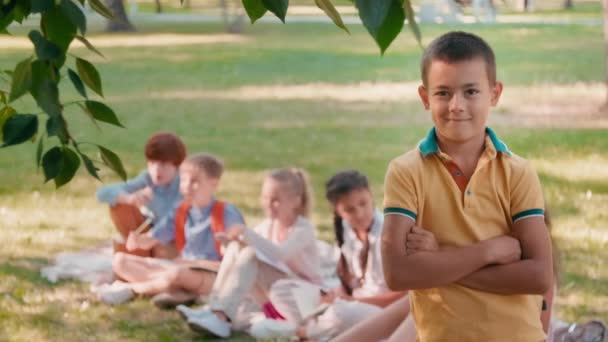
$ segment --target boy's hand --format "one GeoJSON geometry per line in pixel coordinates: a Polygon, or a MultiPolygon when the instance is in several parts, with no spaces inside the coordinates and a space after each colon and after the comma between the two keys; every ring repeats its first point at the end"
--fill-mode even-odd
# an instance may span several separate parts
{"type": "Polygon", "coordinates": [[[505,235],[486,240],[481,242],[487,246],[486,250],[489,258],[489,262],[493,264],[509,264],[521,260],[521,246],[519,241],[511,236],[505,235]]]}
{"type": "Polygon", "coordinates": [[[139,234],[137,234],[132,231],[129,234],[125,245],[128,251],[133,251],[139,248],[139,242],[138,240],[139,234]]]}
{"type": "Polygon", "coordinates": [[[152,189],[149,187],[144,188],[133,193],[123,195],[119,200],[120,202],[138,207],[145,205],[147,203],[154,197],[152,189]]]}
{"type": "Polygon", "coordinates": [[[406,254],[409,255],[422,251],[435,251],[439,250],[438,244],[433,234],[429,231],[421,227],[417,226],[413,226],[409,233],[407,234],[406,239],[406,254]]]}
{"type": "Polygon", "coordinates": [[[133,231],[129,233],[125,246],[129,252],[138,249],[150,250],[159,242],[147,233],[138,234],[133,231]]]}

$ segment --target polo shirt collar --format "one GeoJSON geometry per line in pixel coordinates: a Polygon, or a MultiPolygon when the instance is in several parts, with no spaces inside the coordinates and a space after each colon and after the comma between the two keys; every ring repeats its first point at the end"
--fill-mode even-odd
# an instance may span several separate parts
{"type": "MultiPolygon", "coordinates": [[[[429,132],[427,136],[419,143],[419,149],[422,154],[425,158],[434,153],[440,153],[439,147],[437,143],[436,134],[436,130],[434,126],[429,132]]],[[[486,140],[489,138],[494,148],[497,152],[501,152],[505,154],[510,156],[511,153],[506,144],[498,138],[495,132],[487,126],[485,130],[486,134],[486,140]]]]}

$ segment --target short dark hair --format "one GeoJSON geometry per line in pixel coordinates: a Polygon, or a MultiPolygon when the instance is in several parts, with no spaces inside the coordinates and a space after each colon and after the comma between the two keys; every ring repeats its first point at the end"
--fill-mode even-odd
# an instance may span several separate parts
{"type": "Polygon", "coordinates": [[[429,46],[425,49],[421,62],[421,77],[424,85],[427,85],[428,72],[433,61],[439,60],[446,62],[458,62],[470,60],[477,58],[482,58],[486,65],[486,70],[490,84],[494,85],[496,81],[496,65],[494,52],[487,42],[478,36],[473,34],[461,31],[453,31],[442,35],[431,42],[429,46]]]}
{"type": "Polygon", "coordinates": [[[182,140],[175,134],[168,132],[157,132],[150,137],[147,141],[144,148],[144,153],[147,160],[159,161],[164,162],[169,162],[178,167],[186,157],[186,148],[182,140]]]}
{"type": "Polygon", "coordinates": [[[192,155],[187,158],[185,162],[192,165],[196,167],[207,175],[207,177],[220,180],[224,170],[224,165],[221,159],[211,154],[204,152],[192,155]]]}

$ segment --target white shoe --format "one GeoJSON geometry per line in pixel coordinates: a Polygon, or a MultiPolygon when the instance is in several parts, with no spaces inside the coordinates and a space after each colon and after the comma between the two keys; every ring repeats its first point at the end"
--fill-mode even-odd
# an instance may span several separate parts
{"type": "Polygon", "coordinates": [[[231,333],[231,324],[221,319],[214,314],[210,314],[203,317],[190,317],[188,320],[189,327],[193,330],[200,333],[209,333],[217,337],[222,338],[226,338],[230,337],[231,333]]]}
{"type": "Polygon", "coordinates": [[[135,294],[132,290],[129,284],[124,282],[116,281],[111,284],[104,284],[95,288],[94,292],[96,292],[99,298],[106,304],[115,305],[124,303],[134,298],[135,294]]]}
{"type": "Polygon", "coordinates": [[[207,306],[201,307],[203,308],[193,309],[183,304],[177,306],[176,309],[182,318],[188,321],[190,317],[195,318],[200,318],[213,313],[211,309],[207,306]]]}
{"type": "Polygon", "coordinates": [[[294,323],[283,320],[267,319],[262,319],[252,324],[249,330],[250,335],[257,339],[267,340],[268,339],[272,339],[289,338],[295,336],[296,327],[294,323]]]}

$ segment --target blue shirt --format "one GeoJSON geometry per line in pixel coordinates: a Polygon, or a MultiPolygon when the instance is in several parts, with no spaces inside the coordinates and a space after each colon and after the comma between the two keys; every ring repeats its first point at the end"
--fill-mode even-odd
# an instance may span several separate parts
{"type": "Polygon", "coordinates": [[[154,216],[152,222],[153,226],[156,224],[172,211],[175,206],[183,199],[179,191],[179,175],[176,175],[172,182],[166,185],[159,186],[154,184],[147,170],[144,170],[136,177],[125,182],[105,185],[98,189],[96,196],[99,201],[108,204],[112,206],[116,204],[116,201],[119,195],[133,193],[146,187],[151,187],[153,194],[153,198],[145,205],[147,209],[151,211],[154,216]]]}
{"type": "MultiPolygon", "coordinates": [[[[214,260],[219,261],[221,258],[216,250],[213,235],[211,228],[211,209],[216,199],[212,199],[211,203],[207,207],[201,208],[191,207],[188,213],[185,228],[185,245],[181,253],[182,258],[191,260],[195,259],[214,260]]],[[[175,218],[177,209],[168,214],[163,220],[154,226],[151,232],[151,236],[165,244],[175,240],[175,218]]],[[[244,224],[243,218],[237,208],[227,202],[224,211],[224,227],[228,228],[238,224],[244,224]]]]}

